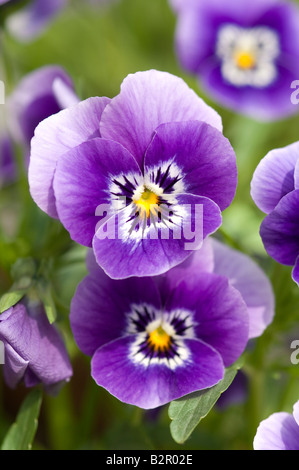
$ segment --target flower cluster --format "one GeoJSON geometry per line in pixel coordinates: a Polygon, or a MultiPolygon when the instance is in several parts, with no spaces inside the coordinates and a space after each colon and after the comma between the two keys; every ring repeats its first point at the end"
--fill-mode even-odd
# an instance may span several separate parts
{"type": "Polygon", "coordinates": [[[299,221],[298,217],[299,201],[299,143],[297,142],[284,148],[270,151],[260,162],[254,173],[251,184],[251,195],[258,208],[267,214],[261,225],[260,234],[267,252],[272,257],[279,263],[287,265],[294,266],[292,275],[295,282],[299,285],[299,221]]]}
{"type": "Polygon", "coordinates": [[[245,114],[260,120],[275,120],[296,113],[298,109],[291,103],[289,91],[291,83],[299,77],[299,8],[292,3],[279,0],[253,0],[249,2],[245,0],[170,0],[178,16],[176,39],[177,54],[183,67],[197,75],[204,89],[219,103],[239,113],[245,114]]]}

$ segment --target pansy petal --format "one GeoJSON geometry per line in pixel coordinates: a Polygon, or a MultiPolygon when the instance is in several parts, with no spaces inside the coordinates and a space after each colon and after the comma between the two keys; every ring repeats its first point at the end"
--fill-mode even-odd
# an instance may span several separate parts
{"type": "Polygon", "coordinates": [[[294,265],[299,253],[299,221],[298,217],[299,199],[299,190],[294,190],[283,197],[276,207],[264,220],[261,225],[260,232],[263,243],[268,254],[278,262],[282,264],[290,265],[294,265]]]}
{"type": "Polygon", "coordinates": [[[299,428],[299,401],[298,401],[294,404],[293,411],[293,416],[299,428]]]}
{"type": "Polygon", "coordinates": [[[163,304],[164,304],[170,292],[175,289],[181,281],[191,279],[193,275],[197,276],[201,272],[211,273],[214,269],[214,256],[212,239],[207,237],[204,241],[200,249],[196,251],[183,262],[159,276],[156,276],[154,279],[159,289],[163,304]]]}
{"type": "Polygon", "coordinates": [[[200,247],[204,238],[218,229],[222,220],[219,208],[215,203],[207,198],[190,195],[178,195],[177,200],[177,205],[174,211],[178,211],[183,220],[183,224],[169,228],[163,225],[157,230],[152,223],[148,232],[144,236],[141,228],[137,231],[131,231],[132,224],[128,222],[132,210],[130,206],[110,218],[107,223],[102,225],[93,239],[93,247],[97,262],[111,278],[118,279],[134,276],[148,276],[161,274],[182,262],[196,249],[200,247]]]}
{"type": "Polygon", "coordinates": [[[198,340],[186,340],[185,344],[189,352],[188,357],[182,365],[178,365],[173,371],[165,364],[154,363],[145,366],[141,363],[134,363],[134,355],[131,350],[136,340],[136,336],[127,336],[112,342],[98,349],[92,359],[92,375],[97,384],[105,388],[113,395],[123,402],[147,409],[155,408],[192,392],[213,386],[223,378],[224,370],[220,355],[212,348],[198,340]]]}
{"type": "Polygon", "coordinates": [[[93,270],[92,275],[87,276],[79,285],[72,301],[70,319],[71,327],[77,344],[80,349],[84,353],[91,356],[101,346],[123,335],[128,328],[128,315],[135,306],[148,304],[160,310],[161,306],[160,296],[152,278],[143,278],[129,279],[118,281],[110,279],[99,266],[93,270]]]}
{"type": "Polygon", "coordinates": [[[253,445],[255,450],[299,450],[299,427],[292,415],[284,412],[278,412],[280,413],[275,413],[260,423],[255,436],[253,445]]]}
{"type": "Polygon", "coordinates": [[[29,366],[34,374],[45,384],[50,384],[69,379],[72,374],[72,370],[67,353],[62,339],[53,325],[50,325],[44,312],[36,312],[29,314],[23,305],[19,304],[10,310],[4,318],[0,315],[0,336],[4,342],[7,342],[22,359],[29,362],[29,366]]]}
{"type": "Polygon", "coordinates": [[[169,165],[171,171],[173,166],[177,167],[182,178],[181,183],[184,187],[184,192],[207,197],[213,200],[223,210],[229,206],[235,195],[237,183],[237,177],[236,156],[229,142],[218,130],[206,123],[196,121],[180,122],[173,122],[160,125],[156,130],[152,141],[145,155],[145,172],[150,173],[151,169],[169,165]]]}
{"type": "Polygon", "coordinates": [[[275,302],[273,290],[270,282],[267,277],[258,265],[246,255],[233,249],[214,239],[212,241],[214,252],[214,273],[228,278],[230,282],[241,294],[247,306],[249,315],[249,338],[260,336],[268,325],[272,322],[274,314],[275,302]]]}
{"type": "Polygon", "coordinates": [[[82,245],[90,246],[96,231],[96,225],[110,208],[112,196],[110,188],[114,179],[120,175],[119,164],[121,160],[122,175],[132,174],[141,176],[141,171],[132,155],[118,143],[97,138],[83,143],[63,155],[58,162],[53,184],[59,218],[74,240],[82,245]],[[102,205],[102,216],[96,214],[97,210],[102,205]]]}
{"type": "Polygon", "coordinates": [[[253,200],[260,210],[268,214],[274,209],[284,195],[294,190],[294,173],[296,164],[299,159],[299,142],[295,143],[283,148],[270,151],[261,161],[255,171],[251,183],[251,195],[253,200]]]}
{"type": "Polygon", "coordinates": [[[109,100],[108,98],[89,98],[89,99],[49,117],[40,123],[36,129],[34,138],[32,139],[29,172],[29,177],[30,191],[33,198],[37,205],[45,212],[54,218],[58,217],[53,189],[53,179],[57,162],[62,155],[84,142],[95,137],[100,137],[99,124],[102,113],[109,100]]]}
{"type": "Polygon", "coordinates": [[[160,124],[168,122],[178,122],[192,120],[204,121],[222,131],[222,125],[220,116],[192,91],[183,80],[168,73],[153,70],[129,75],[122,84],[120,94],[111,101],[103,114],[100,127],[103,138],[111,139],[119,142],[131,152],[140,164],[142,164],[145,152],[151,140],[153,132],[160,124]]]}
{"type": "Polygon", "coordinates": [[[214,274],[203,273],[199,273],[198,276],[194,276],[186,281],[182,281],[172,293],[166,303],[165,310],[170,311],[177,309],[185,310],[188,312],[193,312],[194,332],[195,337],[210,345],[220,353],[226,366],[230,365],[237,360],[244,350],[248,340],[249,322],[247,308],[239,292],[233,287],[229,283],[228,279],[214,274]]]}
{"type": "Polygon", "coordinates": [[[6,384],[11,388],[15,388],[18,384],[23,378],[26,371],[29,365],[29,361],[24,359],[7,343],[5,346],[5,362],[3,366],[3,372],[6,384]]]}

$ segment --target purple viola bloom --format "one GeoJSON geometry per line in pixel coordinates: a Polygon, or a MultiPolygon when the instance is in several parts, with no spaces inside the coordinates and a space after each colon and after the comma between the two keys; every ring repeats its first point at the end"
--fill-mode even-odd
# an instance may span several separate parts
{"type": "Polygon", "coordinates": [[[260,423],[255,436],[253,445],[255,450],[299,450],[299,401],[295,403],[293,410],[293,414],[282,412],[275,413],[260,423]]]}
{"type": "Polygon", "coordinates": [[[26,301],[26,303],[20,303],[0,315],[0,339],[4,345],[4,360],[3,370],[5,381],[9,387],[14,388],[20,381],[24,381],[25,385],[29,387],[42,383],[49,392],[56,391],[59,386],[70,379],[72,375],[72,369],[64,343],[60,334],[53,325],[50,325],[42,305],[26,301]]]}
{"type": "Polygon", "coordinates": [[[282,0],[226,0],[170,0],[178,16],[176,39],[176,45],[178,56],[183,67],[192,73],[197,75],[202,86],[211,97],[224,106],[238,112],[262,121],[269,121],[283,118],[298,112],[297,107],[292,104],[290,98],[290,87],[292,82],[298,79],[299,73],[299,7],[293,3],[282,0]]]}
{"type": "Polygon", "coordinates": [[[74,86],[72,80],[62,67],[54,65],[42,67],[26,75],[19,83],[15,89],[6,101],[6,113],[10,131],[14,139],[22,145],[29,148],[30,142],[34,134],[34,131],[38,124],[49,116],[58,112],[63,109],[79,102],[79,100],[74,91],[74,86]]]}
{"type": "Polygon", "coordinates": [[[299,141],[284,148],[272,150],[261,160],[254,173],[251,184],[251,195],[254,201],[261,211],[267,214],[261,225],[260,234],[265,248],[268,254],[278,262],[285,265],[294,266],[292,274],[294,281],[299,285],[299,220],[298,216],[299,206],[299,141]]]}
{"type": "MultiPolygon", "coordinates": [[[[19,10],[11,14],[6,21],[6,25],[9,32],[20,41],[26,42],[32,40],[43,32],[48,25],[59,13],[67,4],[69,0],[31,0],[28,4],[23,7],[21,5],[19,10]]],[[[2,0],[0,4],[18,4],[20,0],[12,0],[8,1],[2,0]]]]}
{"type": "Polygon", "coordinates": [[[83,245],[93,247],[98,263],[110,277],[117,278],[156,275],[166,271],[188,257],[192,251],[186,247],[186,226],[195,228],[197,207],[203,208],[202,234],[196,238],[194,248],[199,248],[203,239],[221,225],[221,211],[228,207],[235,194],[237,179],[236,160],[232,147],[221,132],[222,126],[220,116],[207,105],[179,78],[167,73],[152,70],[129,75],[123,82],[120,94],[111,100],[107,98],[91,98],[42,122],[37,128],[32,140],[29,179],[31,194],[36,203],[52,217],[58,217],[75,241],[83,245]]]}
{"type": "Polygon", "coordinates": [[[155,408],[194,391],[211,387],[223,378],[224,368],[235,362],[244,350],[249,338],[260,334],[273,317],[273,294],[266,276],[243,255],[237,260],[239,254],[211,240],[206,240],[202,248],[181,265],[160,276],[149,278],[131,278],[123,280],[112,280],[98,266],[91,250],[88,259],[89,274],[80,284],[72,301],[70,319],[72,330],[78,346],[83,353],[92,356],[92,376],[97,384],[105,388],[120,400],[146,409],[155,408]],[[230,279],[224,273],[220,274],[230,256],[236,269],[234,277],[230,279]],[[236,266],[245,262],[245,268],[236,266]],[[226,258],[221,266],[222,255],[226,258]],[[259,306],[259,315],[255,310],[259,306]],[[255,277],[259,278],[261,287],[255,277]]]}

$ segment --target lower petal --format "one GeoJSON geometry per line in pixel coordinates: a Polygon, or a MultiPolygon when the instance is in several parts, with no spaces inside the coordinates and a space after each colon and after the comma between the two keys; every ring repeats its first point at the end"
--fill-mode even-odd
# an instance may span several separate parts
{"type": "Polygon", "coordinates": [[[216,384],[223,378],[224,368],[220,355],[212,348],[197,340],[186,340],[185,345],[189,352],[188,358],[179,366],[171,370],[166,364],[152,363],[145,365],[141,363],[135,363],[131,351],[133,345],[136,340],[136,336],[127,336],[112,342],[98,349],[92,360],[92,375],[97,384],[107,389],[110,393],[123,402],[147,409],[155,408],[192,392],[210,387],[216,384]]]}
{"type": "Polygon", "coordinates": [[[272,415],[260,423],[254,441],[254,450],[299,450],[299,427],[292,415],[284,412],[280,412],[272,415]]]}

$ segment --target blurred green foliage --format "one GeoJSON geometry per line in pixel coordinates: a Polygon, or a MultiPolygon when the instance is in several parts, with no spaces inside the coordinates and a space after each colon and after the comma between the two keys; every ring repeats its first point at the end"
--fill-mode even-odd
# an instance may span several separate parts
{"type": "MultiPolygon", "coordinates": [[[[120,84],[129,73],[155,68],[181,76],[193,89],[219,112],[223,119],[225,137],[229,137],[237,156],[239,182],[236,197],[232,205],[224,212],[224,223],[219,235],[224,241],[250,255],[264,268],[272,281],[276,297],[276,317],[263,336],[248,346],[244,369],[250,380],[247,401],[241,405],[233,405],[223,410],[215,407],[196,429],[188,441],[182,446],[175,444],[170,435],[167,407],[155,412],[146,412],[119,402],[95,384],[90,376],[90,361],[80,353],[72,338],[68,320],[70,302],[77,285],[86,273],[85,260],[86,250],[72,243],[68,235],[57,221],[51,220],[37,208],[30,197],[25,173],[18,183],[0,191],[0,296],[12,287],[11,267],[20,258],[33,258],[39,263],[47,261],[46,275],[58,315],[58,324],[64,333],[74,368],[74,376],[57,397],[44,396],[34,448],[53,449],[252,449],[252,441],[259,422],[271,413],[280,410],[290,411],[299,394],[299,367],[290,363],[290,342],[299,338],[299,302],[298,289],[291,279],[291,269],[278,265],[266,255],[259,236],[259,227],[263,217],[250,198],[250,181],[258,162],[271,149],[285,146],[299,139],[299,114],[291,119],[273,123],[260,123],[223,109],[204,96],[196,79],[183,71],[176,58],[174,47],[175,16],[166,0],[123,0],[98,8],[92,8],[83,0],[73,0],[68,8],[55,20],[41,37],[29,44],[18,43],[4,32],[1,38],[1,75],[10,93],[25,74],[44,65],[55,64],[62,65],[73,78],[77,92],[82,99],[92,96],[114,96],[119,93],[120,84]]],[[[6,388],[0,375],[0,442],[13,421],[27,390],[21,385],[14,392],[6,388]]]]}

